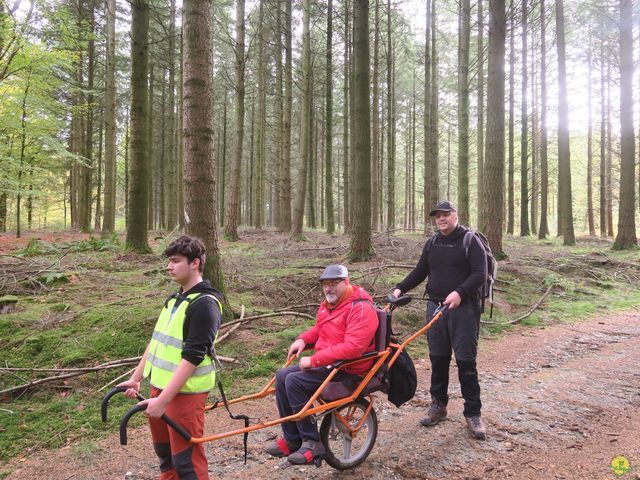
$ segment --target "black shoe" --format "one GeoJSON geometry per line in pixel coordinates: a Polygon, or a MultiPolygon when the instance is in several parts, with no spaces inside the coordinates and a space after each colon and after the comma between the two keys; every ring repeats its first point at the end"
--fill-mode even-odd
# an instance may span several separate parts
{"type": "Polygon", "coordinates": [[[314,463],[319,467],[326,452],[324,445],[319,441],[308,440],[303,442],[301,447],[295,452],[289,455],[286,460],[295,465],[302,465],[314,463]]]}

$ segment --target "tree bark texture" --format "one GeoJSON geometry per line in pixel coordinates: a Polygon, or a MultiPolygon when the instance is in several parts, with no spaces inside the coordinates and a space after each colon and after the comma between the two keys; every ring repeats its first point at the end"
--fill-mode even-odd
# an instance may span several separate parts
{"type": "Polygon", "coordinates": [[[354,187],[355,191],[354,202],[353,230],[349,257],[353,261],[365,261],[371,258],[373,251],[371,240],[371,165],[369,87],[370,83],[369,72],[370,63],[369,54],[369,23],[368,19],[369,5],[369,0],[354,0],[354,105],[355,129],[354,133],[355,165],[354,187]]]}
{"type": "Polygon", "coordinates": [[[325,137],[325,167],[324,171],[325,177],[325,199],[327,226],[327,233],[331,234],[335,234],[335,218],[334,213],[333,190],[332,146],[333,136],[333,75],[332,54],[333,42],[332,44],[333,29],[333,0],[328,0],[327,13],[326,76],[326,80],[325,89],[326,93],[325,104],[325,137]]]}
{"type": "Polygon", "coordinates": [[[487,88],[487,127],[485,161],[485,174],[484,191],[481,217],[486,224],[479,226],[487,237],[496,258],[504,257],[502,242],[504,191],[504,93],[505,77],[504,73],[506,26],[506,21],[504,1],[498,0],[489,0],[489,7],[490,18],[489,23],[488,69],[487,88]]]}
{"type": "Polygon", "coordinates": [[[632,87],[634,67],[633,63],[632,0],[619,0],[620,14],[619,31],[620,37],[620,106],[621,140],[620,191],[620,196],[618,224],[618,230],[613,248],[618,250],[632,248],[637,245],[635,215],[636,211],[635,192],[635,136],[633,122],[633,92],[632,87]]]}
{"type": "Polygon", "coordinates": [[[106,0],[106,57],[105,80],[105,148],[104,171],[104,214],[102,228],[102,235],[109,236],[115,229],[116,183],[116,128],[115,105],[116,94],[115,71],[115,27],[116,5],[115,0],[106,0]]]}
{"type": "Polygon", "coordinates": [[[558,59],[558,139],[559,199],[561,203],[563,245],[575,245],[575,238],[573,220],[571,176],[570,159],[569,126],[566,78],[566,60],[564,5],[563,0],[556,0],[556,23],[558,59]]]}
{"type": "Polygon", "coordinates": [[[133,0],[131,6],[132,19],[131,30],[131,53],[132,57],[131,78],[131,145],[130,173],[126,245],[139,252],[150,252],[147,237],[149,190],[149,167],[147,126],[148,102],[148,84],[147,79],[149,62],[148,51],[149,4],[147,0],[133,0]]]}
{"type": "Polygon", "coordinates": [[[242,157],[243,153],[244,123],[245,108],[244,104],[245,90],[245,75],[244,71],[245,57],[245,0],[236,0],[236,24],[234,81],[235,95],[233,157],[231,163],[229,193],[226,209],[225,232],[225,239],[236,242],[239,238],[238,233],[238,226],[240,210],[241,174],[242,157]]]}
{"type": "Polygon", "coordinates": [[[310,0],[303,0],[303,35],[302,58],[302,75],[300,135],[300,160],[298,172],[296,197],[294,204],[294,212],[291,232],[290,234],[292,239],[300,240],[303,236],[303,225],[305,206],[307,179],[307,167],[309,163],[310,147],[310,115],[311,81],[310,18],[310,0]]]}
{"type": "Polygon", "coordinates": [[[470,19],[471,13],[470,0],[461,0],[459,10],[458,58],[458,176],[458,200],[457,205],[459,220],[463,225],[469,225],[470,216],[469,207],[469,60],[470,38],[470,19]]]}
{"type": "Polygon", "coordinates": [[[199,0],[185,0],[183,5],[184,25],[183,33],[184,39],[183,99],[184,107],[183,136],[184,142],[185,220],[187,233],[202,238],[207,252],[207,259],[203,276],[211,281],[212,285],[224,294],[224,283],[218,247],[215,162],[214,153],[212,102],[212,56],[211,31],[212,19],[211,2],[199,0]]]}

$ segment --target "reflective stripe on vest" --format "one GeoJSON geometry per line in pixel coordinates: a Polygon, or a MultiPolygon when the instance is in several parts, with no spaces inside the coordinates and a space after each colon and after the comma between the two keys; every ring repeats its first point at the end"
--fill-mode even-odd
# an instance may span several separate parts
{"type": "MultiPolygon", "coordinates": [[[[144,370],[144,377],[150,376],[150,383],[160,389],[166,388],[173,375],[182,359],[182,351],[184,343],[183,335],[184,323],[189,305],[203,296],[213,297],[222,313],[222,306],[216,297],[208,294],[195,293],[189,295],[176,306],[176,298],[171,298],[163,308],[157,321],[150,344],[144,370]]],[[[196,393],[207,392],[212,389],[215,384],[215,366],[210,355],[205,355],[203,360],[180,390],[183,393],[196,393]]]]}

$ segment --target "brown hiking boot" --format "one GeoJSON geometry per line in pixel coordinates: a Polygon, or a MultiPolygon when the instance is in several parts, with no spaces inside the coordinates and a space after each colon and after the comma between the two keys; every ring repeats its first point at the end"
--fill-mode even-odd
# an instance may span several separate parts
{"type": "Polygon", "coordinates": [[[480,440],[485,440],[486,434],[486,430],[480,416],[465,417],[469,431],[474,438],[480,440]]]}
{"type": "Polygon", "coordinates": [[[439,401],[434,399],[427,413],[427,416],[420,420],[420,424],[424,426],[432,426],[436,424],[447,416],[447,412],[446,405],[439,401]]]}

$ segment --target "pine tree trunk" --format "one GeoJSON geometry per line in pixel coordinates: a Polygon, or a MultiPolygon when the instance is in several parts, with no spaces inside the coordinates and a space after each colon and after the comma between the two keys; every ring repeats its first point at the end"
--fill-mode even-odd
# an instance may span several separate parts
{"type": "Polygon", "coordinates": [[[458,62],[458,180],[458,213],[460,224],[469,225],[470,218],[469,207],[469,60],[470,38],[470,19],[471,13],[470,0],[461,0],[459,8],[458,62]]]}
{"type": "Polygon", "coordinates": [[[478,66],[477,105],[477,158],[477,198],[476,202],[477,212],[477,225],[484,224],[481,214],[480,208],[483,190],[484,174],[484,87],[484,25],[483,0],[477,0],[478,12],[478,17],[477,21],[478,25],[478,58],[477,62],[478,66]]]}
{"type": "Polygon", "coordinates": [[[276,141],[274,165],[272,173],[273,179],[274,199],[274,203],[272,207],[273,217],[273,223],[278,230],[282,229],[281,182],[280,173],[282,168],[283,142],[283,76],[282,53],[283,46],[282,37],[282,2],[277,0],[276,5],[275,52],[275,95],[274,102],[275,124],[276,131],[275,133],[276,141]]]}
{"type": "Polygon", "coordinates": [[[521,149],[520,154],[521,158],[520,179],[520,237],[529,236],[531,232],[528,219],[529,212],[528,163],[528,105],[527,101],[528,87],[528,79],[527,56],[528,52],[527,48],[527,17],[528,13],[527,0],[522,0],[522,7],[521,25],[522,33],[522,48],[521,73],[522,77],[521,100],[521,149]]]}
{"type": "Polygon", "coordinates": [[[259,8],[258,45],[258,116],[256,144],[256,172],[253,213],[253,224],[255,228],[262,228],[264,221],[264,177],[265,161],[266,105],[266,80],[267,72],[265,71],[268,67],[265,57],[264,51],[265,47],[264,4],[265,0],[261,0],[259,8]]]}
{"type": "Polygon", "coordinates": [[[373,33],[374,39],[373,55],[372,100],[372,140],[371,147],[372,163],[371,167],[372,173],[372,200],[371,204],[372,208],[372,230],[375,231],[379,230],[379,221],[380,213],[379,209],[380,185],[378,172],[380,167],[380,153],[378,139],[380,132],[379,103],[380,101],[379,76],[379,64],[378,60],[379,54],[380,22],[380,0],[374,0],[374,29],[373,33]]]}
{"type": "Polygon", "coordinates": [[[606,201],[606,108],[605,69],[604,42],[601,42],[600,47],[600,146],[599,193],[599,204],[600,234],[602,238],[606,237],[607,218],[606,201]]]}
{"type": "Polygon", "coordinates": [[[611,67],[612,63],[609,57],[607,59],[607,98],[606,121],[606,153],[605,174],[606,178],[605,185],[606,213],[606,218],[607,236],[613,237],[613,184],[612,165],[613,161],[612,124],[611,118],[613,110],[613,105],[611,91],[611,67]]]}
{"type": "Polygon", "coordinates": [[[394,149],[395,145],[394,132],[395,128],[394,107],[394,74],[393,70],[394,66],[393,59],[394,53],[394,46],[392,41],[391,4],[391,0],[387,0],[387,5],[387,103],[387,231],[395,230],[395,153],[394,149]]]}
{"type": "Polygon", "coordinates": [[[327,14],[326,74],[325,87],[326,91],[325,104],[325,156],[324,160],[325,164],[324,172],[325,178],[324,184],[327,228],[326,230],[328,234],[335,234],[335,223],[333,193],[332,143],[333,137],[333,75],[332,52],[333,44],[332,40],[333,32],[332,28],[333,16],[333,0],[328,0],[327,14]]]}
{"type": "Polygon", "coordinates": [[[343,105],[343,168],[342,172],[343,182],[343,189],[342,193],[343,203],[343,225],[345,233],[349,231],[351,227],[350,215],[351,211],[350,200],[350,196],[348,191],[350,167],[350,133],[349,129],[350,123],[350,80],[349,69],[350,57],[349,53],[350,45],[350,31],[349,22],[350,0],[346,0],[344,11],[344,31],[345,41],[343,61],[344,65],[343,105]]]}
{"type": "Polygon", "coordinates": [[[176,107],[175,92],[176,84],[175,75],[176,65],[175,50],[176,48],[175,43],[176,27],[175,23],[176,11],[176,5],[175,0],[170,0],[169,52],[169,63],[168,67],[169,71],[168,86],[168,129],[167,133],[168,137],[167,194],[167,230],[173,230],[178,223],[178,202],[177,181],[178,164],[176,144],[176,133],[177,134],[175,109],[176,107]]]}
{"type": "Polygon", "coordinates": [[[203,276],[211,281],[214,287],[224,294],[224,282],[218,247],[215,162],[214,155],[212,97],[212,55],[211,32],[212,20],[211,3],[200,0],[185,0],[183,4],[184,26],[184,57],[183,88],[184,114],[185,216],[187,233],[203,239],[207,252],[207,259],[203,276]]]}
{"type": "Polygon", "coordinates": [[[102,176],[103,154],[103,143],[104,121],[104,112],[103,110],[101,117],[99,132],[97,163],[98,168],[96,182],[96,206],[94,224],[94,230],[99,231],[100,229],[102,214],[101,200],[102,192],[102,176]]]}
{"type": "Polygon", "coordinates": [[[589,235],[596,236],[594,219],[593,196],[593,133],[592,110],[592,71],[593,67],[592,58],[592,35],[591,26],[589,26],[588,51],[587,57],[588,69],[588,113],[587,152],[587,215],[589,235]]]}
{"type": "Polygon", "coordinates": [[[516,34],[514,22],[515,15],[514,0],[511,0],[509,9],[510,13],[510,29],[510,43],[509,66],[509,113],[508,136],[508,163],[507,186],[507,234],[514,234],[514,212],[515,208],[514,189],[514,165],[515,161],[514,138],[515,108],[514,96],[515,86],[515,54],[514,39],[516,34]]]}
{"type": "Polygon", "coordinates": [[[131,146],[130,177],[126,244],[135,251],[142,252],[150,251],[147,238],[149,189],[148,188],[149,168],[147,124],[148,104],[148,45],[149,5],[148,0],[133,0],[131,6],[132,19],[131,28],[131,53],[132,57],[131,68],[131,146]]]}
{"type": "Polygon", "coordinates": [[[425,213],[429,211],[431,207],[436,205],[439,199],[439,119],[439,94],[438,73],[437,46],[436,37],[437,33],[436,0],[431,0],[431,26],[430,30],[431,36],[431,80],[430,84],[431,88],[430,103],[430,123],[431,131],[429,135],[430,145],[429,192],[430,197],[429,208],[425,208],[425,213]]]}
{"type": "Polygon", "coordinates": [[[502,239],[504,192],[504,86],[505,82],[504,73],[506,26],[506,20],[504,2],[500,0],[489,0],[489,7],[490,14],[489,27],[487,98],[487,125],[485,163],[485,177],[481,218],[485,221],[484,225],[478,225],[487,237],[496,258],[504,258],[502,239]]]}
{"type": "Polygon", "coordinates": [[[310,111],[311,89],[311,56],[310,33],[310,0],[303,0],[303,33],[302,56],[301,108],[300,133],[300,160],[298,174],[298,185],[294,207],[294,213],[291,232],[290,235],[293,240],[303,240],[303,222],[304,218],[307,180],[307,168],[309,164],[310,146],[310,111]]]}
{"type": "Polygon", "coordinates": [[[284,70],[285,84],[283,123],[283,153],[280,174],[280,191],[281,223],[280,230],[286,232],[290,231],[292,222],[291,219],[291,176],[290,172],[291,164],[291,132],[292,110],[292,89],[293,85],[292,70],[292,9],[291,2],[285,0],[285,26],[284,30],[285,40],[285,66],[284,70]]]}
{"type": "Polygon", "coordinates": [[[621,142],[620,187],[618,230],[613,249],[617,250],[634,248],[637,244],[635,215],[636,211],[635,192],[635,136],[633,122],[633,92],[632,88],[633,76],[633,47],[632,0],[620,0],[620,21],[619,25],[620,35],[620,108],[621,142]]]}
{"type": "Polygon", "coordinates": [[[84,232],[90,232],[92,229],[91,223],[92,215],[92,185],[93,163],[93,103],[94,77],[95,73],[94,69],[95,63],[94,32],[95,27],[94,14],[94,0],[89,0],[87,6],[88,10],[89,36],[87,51],[88,55],[87,76],[87,109],[84,141],[85,139],[85,150],[86,164],[82,168],[82,191],[83,215],[81,219],[80,229],[84,232]]]}
{"type": "Polygon", "coordinates": [[[153,230],[157,224],[156,219],[156,195],[158,182],[157,175],[157,164],[156,147],[154,139],[154,128],[155,114],[154,107],[155,71],[153,62],[149,62],[149,89],[147,131],[147,142],[149,150],[148,159],[148,166],[149,170],[148,177],[148,229],[153,230]]]}
{"type": "Polygon", "coordinates": [[[558,71],[558,147],[559,181],[561,187],[559,191],[559,199],[561,204],[563,240],[563,245],[575,245],[575,239],[573,223],[572,195],[571,178],[569,132],[568,104],[566,82],[566,59],[565,50],[564,9],[563,0],[556,0],[556,19],[558,71]]]}
{"type": "Polygon", "coordinates": [[[365,261],[371,258],[373,251],[371,240],[371,181],[370,110],[369,87],[370,83],[369,72],[370,63],[369,54],[369,22],[368,18],[369,0],[354,0],[354,80],[353,88],[354,96],[354,147],[355,153],[354,202],[353,230],[349,255],[350,261],[365,261]]]}
{"type": "Polygon", "coordinates": [[[234,79],[235,97],[233,157],[231,163],[228,205],[226,207],[225,238],[230,241],[239,241],[238,228],[238,223],[240,211],[240,200],[241,170],[243,150],[244,124],[244,118],[245,108],[244,104],[245,86],[244,66],[245,62],[245,0],[236,0],[236,18],[235,60],[234,79]]]}
{"type": "Polygon", "coordinates": [[[531,33],[531,59],[530,66],[532,74],[531,91],[532,100],[531,143],[531,190],[530,219],[531,235],[537,235],[538,201],[538,143],[539,139],[538,124],[538,89],[537,68],[538,62],[536,58],[535,41],[535,29],[532,24],[531,33]]]}
{"type": "Polygon", "coordinates": [[[108,236],[115,231],[116,185],[116,113],[115,108],[116,94],[115,71],[115,28],[116,6],[115,0],[106,0],[106,56],[105,79],[105,148],[104,171],[104,214],[102,228],[102,236],[108,236]]]}
{"type": "MultiPolygon", "coordinates": [[[[540,191],[540,224],[538,234],[538,239],[545,239],[549,233],[548,220],[548,151],[548,142],[546,118],[547,105],[546,82],[546,22],[541,21],[541,36],[540,43],[541,47],[540,72],[540,78],[541,90],[540,94],[541,110],[540,127],[541,133],[540,144],[540,174],[541,178],[540,191]]],[[[545,0],[540,0],[540,6],[541,18],[545,19],[545,0]]]]}
{"type": "Polygon", "coordinates": [[[427,234],[428,227],[430,224],[428,213],[432,205],[431,200],[431,188],[432,166],[433,162],[431,156],[431,104],[432,100],[431,95],[431,48],[431,2],[427,0],[426,5],[425,56],[424,91],[424,156],[423,197],[424,213],[423,218],[425,234],[427,234]]]}

